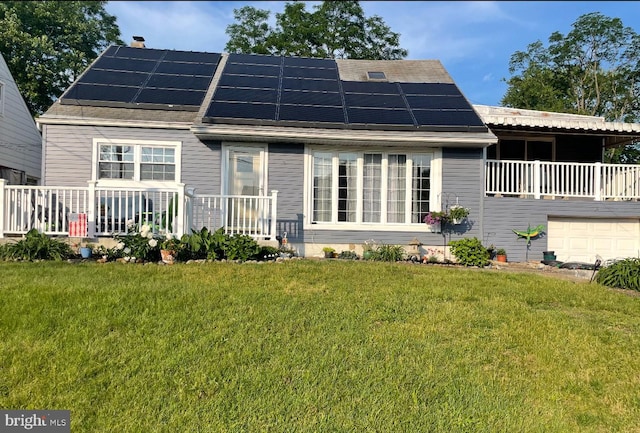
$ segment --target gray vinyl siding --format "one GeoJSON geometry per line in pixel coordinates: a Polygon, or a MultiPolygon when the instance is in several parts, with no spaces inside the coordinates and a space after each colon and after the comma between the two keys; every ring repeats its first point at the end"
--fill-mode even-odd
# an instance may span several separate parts
{"type": "MultiPolygon", "coordinates": [[[[541,224],[547,227],[549,217],[561,217],[634,218],[640,218],[640,202],[624,202],[581,200],[567,200],[559,199],[553,200],[537,199],[486,197],[484,201],[485,230],[483,236],[483,242],[486,246],[493,244],[498,248],[502,248],[506,250],[509,261],[521,262],[527,260],[526,240],[517,236],[512,230],[526,231],[529,226],[534,227],[541,224]]],[[[547,251],[547,239],[544,235],[531,241],[531,246],[529,250],[528,259],[538,261],[543,259],[543,251],[547,251]]]]}
{"type": "Polygon", "coordinates": [[[45,185],[64,186],[86,186],[92,175],[92,163],[93,139],[102,137],[112,139],[178,141],[182,142],[181,182],[192,188],[196,188],[196,193],[207,194],[220,194],[220,144],[215,142],[203,143],[187,130],[91,126],[44,125],[43,129],[46,135],[44,174],[45,185]]]}
{"type": "Polygon", "coordinates": [[[303,201],[304,193],[303,189],[304,179],[304,144],[270,144],[268,151],[268,193],[273,190],[278,190],[278,201],[277,210],[278,214],[277,229],[277,235],[281,236],[286,232],[288,241],[298,243],[304,242],[303,219],[303,201]]]}
{"type": "MultiPolygon", "coordinates": [[[[482,156],[482,149],[443,149],[442,178],[442,191],[441,202],[442,208],[455,204],[457,196],[459,204],[470,209],[470,213],[467,224],[445,227],[444,233],[432,233],[427,231],[426,225],[415,230],[398,232],[394,231],[358,230],[319,230],[307,229],[304,233],[304,242],[321,245],[340,244],[352,244],[358,246],[362,245],[366,240],[373,239],[379,243],[399,245],[406,245],[415,238],[425,245],[434,246],[445,246],[451,240],[467,237],[480,237],[481,198],[483,193],[481,180],[483,171],[482,156]]],[[[279,199],[279,212],[282,201],[279,199]]]]}
{"type": "Polygon", "coordinates": [[[34,121],[4,60],[0,54],[0,82],[2,86],[2,99],[0,107],[0,166],[5,166],[17,170],[23,171],[30,177],[40,179],[41,165],[41,153],[42,139],[34,121]]]}

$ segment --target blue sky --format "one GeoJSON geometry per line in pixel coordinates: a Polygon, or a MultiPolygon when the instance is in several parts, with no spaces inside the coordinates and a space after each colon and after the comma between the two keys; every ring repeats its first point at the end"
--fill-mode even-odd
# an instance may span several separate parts
{"type": "MultiPolygon", "coordinates": [[[[380,15],[392,30],[401,34],[401,46],[409,51],[408,59],[439,59],[468,99],[475,104],[498,105],[507,88],[503,80],[509,77],[508,66],[511,55],[517,51],[524,51],[530,43],[540,40],[546,44],[550,35],[555,31],[565,34],[569,32],[577,18],[586,13],[599,12],[606,16],[621,19],[624,25],[640,33],[640,2],[614,1],[496,1],[448,2],[426,1],[360,1],[367,16],[380,15]]],[[[129,43],[134,35],[143,35],[149,48],[218,52],[223,52],[228,38],[224,31],[233,21],[233,10],[248,5],[272,11],[272,19],[275,23],[275,13],[283,11],[285,2],[275,1],[250,2],[198,1],[159,2],[145,1],[109,1],[105,10],[116,17],[124,41],[129,43]]],[[[308,2],[308,11],[319,2],[308,2]]]]}

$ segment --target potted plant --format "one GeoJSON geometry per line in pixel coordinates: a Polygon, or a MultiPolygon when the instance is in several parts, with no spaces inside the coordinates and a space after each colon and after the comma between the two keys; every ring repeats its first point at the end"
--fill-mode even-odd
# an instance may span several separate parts
{"type": "Polygon", "coordinates": [[[464,219],[468,216],[470,211],[469,209],[459,205],[452,205],[449,210],[449,216],[453,223],[457,225],[462,223],[464,219]]]}
{"type": "Polygon", "coordinates": [[[446,220],[447,216],[446,212],[438,211],[432,211],[427,213],[423,219],[423,222],[430,226],[432,232],[439,232],[441,229],[441,223],[446,220]]]}
{"type": "Polygon", "coordinates": [[[322,249],[324,253],[325,258],[333,258],[333,254],[334,254],[335,250],[334,248],[327,246],[322,249]]]}
{"type": "Polygon", "coordinates": [[[496,251],[496,257],[498,262],[507,262],[507,257],[506,252],[504,248],[498,248],[496,251]]]}
{"type": "Polygon", "coordinates": [[[174,264],[177,252],[181,244],[180,240],[172,236],[168,236],[165,240],[163,240],[160,247],[161,259],[163,263],[168,264],[174,264]]]}
{"type": "Polygon", "coordinates": [[[91,258],[93,249],[93,244],[89,243],[88,243],[84,246],[80,247],[80,254],[83,259],[86,259],[91,258]]]}

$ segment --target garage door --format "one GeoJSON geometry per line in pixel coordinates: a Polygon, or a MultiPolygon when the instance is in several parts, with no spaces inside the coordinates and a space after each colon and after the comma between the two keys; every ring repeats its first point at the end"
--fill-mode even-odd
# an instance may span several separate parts
{"type": "Polygon", "coordinates": [[[604,259],[608,259],[628,257],[638,257],[640,253],[640,220],[636,219],[553,218],[549,217],[547,233],[548,239],[547,243],[549,251],[554,251],[558,261],[575,261],[593,263],[598,255],[604,259]]]}

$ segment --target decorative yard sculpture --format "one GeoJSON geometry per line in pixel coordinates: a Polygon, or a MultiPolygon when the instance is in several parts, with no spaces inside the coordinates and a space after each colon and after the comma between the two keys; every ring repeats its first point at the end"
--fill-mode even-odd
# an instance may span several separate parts
{"type": "Polygon", "coordinates": [[[513,229],[512,230],[519,238],[523,238],[527,240],[526,248],[526,259],[528,262],[528,254],[531,243],[531,239],[533,238],[535,239],[543,233],[545,229],[545,225],[539,225],[533,228],[529,225],[526,231],[520,231],[513,229]]]}

